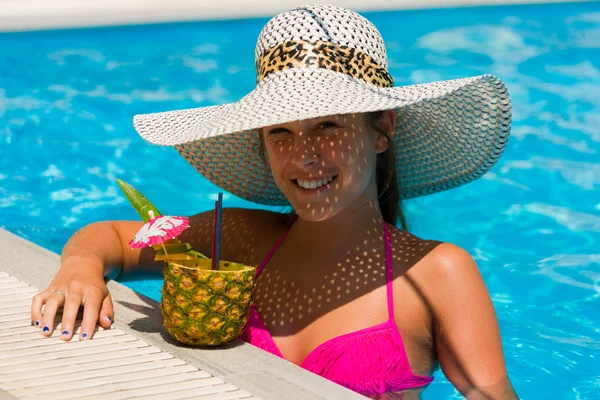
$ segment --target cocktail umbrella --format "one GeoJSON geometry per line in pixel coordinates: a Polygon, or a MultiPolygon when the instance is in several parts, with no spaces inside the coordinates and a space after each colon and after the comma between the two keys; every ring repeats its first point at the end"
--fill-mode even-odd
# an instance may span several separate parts
{"type": "Polygon", "coordinates": [[[189,227],[189,221],[187,217],[173,216],[161,216],[155,217],[153,211],[148,211],[150,218],[148,222],[144,224],[129,243],[130,248],[141,248],[159,244],[162,246],[168,261],[168,254],[163,242],[165,242],[176,237],[182,233],[185,229],[189,227]]]}

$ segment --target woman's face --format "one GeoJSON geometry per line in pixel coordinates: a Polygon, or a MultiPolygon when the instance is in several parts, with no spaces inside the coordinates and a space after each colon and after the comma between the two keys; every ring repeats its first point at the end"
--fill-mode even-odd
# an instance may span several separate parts
{"type": "MultiPolygon", "coordinates": [[[[351,211],[378,197],[375,178],[376,158],[377,154],[386,150],[388,145],[387,138],[369,127],[366,114],[349,114],[317,118],[264,127],[263,137],[272,173],[279,188],[302,219],[310,221],[322,221],[344,211],[351,211]]],[[[393,129],[393,116],[387,125],[384,121],[383,126],[393,129]]]]}

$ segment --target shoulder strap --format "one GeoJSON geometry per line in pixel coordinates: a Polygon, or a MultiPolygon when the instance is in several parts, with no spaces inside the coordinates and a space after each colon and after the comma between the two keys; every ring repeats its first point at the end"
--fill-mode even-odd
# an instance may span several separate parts
{"type": "Polygon", "coordinates": [[[393,298],[393,289],[392,285],[393,279],[393,262],[391,244],[391,240],[390,236],[389,229],[386,223],[384,222],[385,253],[386,273],[387,300],[389,321],[395,323],[394,313],[393,298]]]}
{"type": "Polygon", "coordinates": [[[286,237],[289,232],[289,230],[285,232],[274,246],[269,252],[266,256],[265,258],[259,266],[256,271],[256,277],[258,277],[261,272],[270,260],[276,251],[282,243],[286,237]]]}

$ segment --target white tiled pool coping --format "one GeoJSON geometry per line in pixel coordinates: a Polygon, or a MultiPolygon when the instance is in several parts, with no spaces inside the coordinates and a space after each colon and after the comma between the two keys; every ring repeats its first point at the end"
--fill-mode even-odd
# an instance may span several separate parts
{"type": "Polygon", "coordinates": [[[210,399],[240,398],[285,400],[332,399],[363,399],[364,397],[246,343],[239,341],[226,348],[203,349],[180,346],[167,334],[163,326],[158,303],[114,281],[107,283],[114,302],[116,320],[112,330],[99,332],[97,340],[63,342],[56,336],[45,339],[31,326],[27,306],[38,288],[46,288],[60,265],[60,260],[58,255],[0,228],[0,310],[0,368],[0,399],[27,398],[36,393],[32,388],[39,387],[41,373],[50,382],[66,366],[73,369],[77,363],[96,361],[94,368],[83,375],[75,375],[71,382],[64,373],[60,383],[45,389],[51,391],[45,398],[61,398],[59,390],[66,390],[66,385],[71,385],[79,390],[86,390],[86,397],[93,392],[102,399],[101,387],[90,388],[94,381],[100,382],[107,373],[102,360],[84,360],[79,352],[87,352],[89,345],[101,345],[107,347],[122,346],[111,351],[129,352],[122,357],[145,357],[142,367],[139,358],[132,363],[113,354],[111,363],[135,365],[134,369],[150,369],[161,376],[143,380],[139,374],[138,378],[127,381],[129,373],[120,374],[124,380],[116,382],[107,381],[111,388],[120,392],[118,396],[114,393],[103,398],[125,398],[132,394],[140,394],[140,398],[162,397],[157,393],[168,393],[168,398],[185,398],[175,390],[189,390],[197,399],[203,399],[202,389],[210,399]],[[29,370],[21,375],[12,373],[6,363],[16,363],[29,370]],[[56,369],[48,371],[53,365],[52,360],[44,360],[44,354],[56,361],[56,369]],[[165,379],[165,388],[152,380],[165,379]],[[21,357],[31,357],[31,368],[26,361],[21,357]],[[165,373],[164,368],[182,369],[165,373]],[[171,380],[176,371],[177,383],[171,380]],[[153,386],[157,394],[145,386],[153,386]],[[18,302],[14,309],[9,302],[18,302]],[[38,369],[34,362],[43,363],[38,369]],[[152,366],[147,363],[164,363],[152,366]],[[180,389],[166,391],[172,387],[180,389]]]}
{"type": "Polygon", "coordinates": [[[325,1],[297,0],[76,0],[0,0],[0,32],[116,25],[223,19],[231,19],[255,17],[267,17],[288,9],[305,4],[316,3],[325,3],[347,7],[356,11],[366,11],[467,6],[483,6],[488,5],[565,2],[570,0],[385,0],[329,0],[325,1]]]}

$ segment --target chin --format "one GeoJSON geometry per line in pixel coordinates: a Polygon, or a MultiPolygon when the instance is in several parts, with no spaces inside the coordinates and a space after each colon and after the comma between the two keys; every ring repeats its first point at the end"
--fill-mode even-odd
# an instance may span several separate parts
{"type": "Polygon", "coordinates": [[[308,222],[320,222],[325,221],[333,217],[338,214],[338,210],[335,209],[329,205],[325,206],[317,205],[310,208],[303,208],[299,211],[296,207],[295,210],[296,212],[301,219],[308,222]]]}

